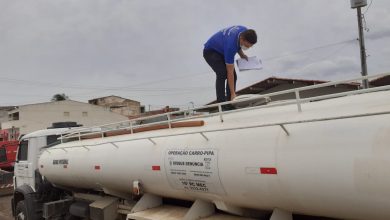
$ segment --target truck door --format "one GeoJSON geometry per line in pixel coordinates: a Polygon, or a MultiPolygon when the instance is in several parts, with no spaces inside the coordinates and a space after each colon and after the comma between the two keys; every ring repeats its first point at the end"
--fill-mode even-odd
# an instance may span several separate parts
{"type": "Polygon", "coordinates": [[[34,170],[32,164],[28,159],[29,155],[28,156],[29,148],[29,141],[30,140],[26,139],[20,142],[19,149],[17,155],[17,161],[15,164],[14,172],[16,183],[15,187],[18,187],[22,185],[26,184],[33,187],[34,185],[34,170]]]}

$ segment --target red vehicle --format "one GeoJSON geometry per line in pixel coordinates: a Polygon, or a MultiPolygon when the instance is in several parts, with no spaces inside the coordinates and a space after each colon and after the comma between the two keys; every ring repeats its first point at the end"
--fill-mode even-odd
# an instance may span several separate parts
{"type": "Polygon", "coordinates": [[[14,135],[10,136],[9,132],[6,130],[0,130],[0,169],[8,171],[13,171],[14,165],[16,159],[16,155],[18,147],[18,141],[17,141],[15,136],[14,135]]]}

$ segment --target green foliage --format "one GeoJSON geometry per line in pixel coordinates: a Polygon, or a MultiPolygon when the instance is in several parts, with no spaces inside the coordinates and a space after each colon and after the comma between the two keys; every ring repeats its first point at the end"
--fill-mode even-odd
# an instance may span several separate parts
{"type": "Polygon", "coordinates": [[[53,95],[52,99],[50,100],[53,101],[59,101],[68,100],[69,98],[68,96],[63,93],[61,94],[57,94],[53,95]]]}

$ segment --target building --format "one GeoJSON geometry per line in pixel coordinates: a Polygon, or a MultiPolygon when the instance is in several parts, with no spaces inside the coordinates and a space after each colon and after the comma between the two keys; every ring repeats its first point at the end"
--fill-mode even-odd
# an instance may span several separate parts
{"type": "Polygon", "coordinates": [[[15,106],[4,106],[0,107],[0,130],[1,128],[1,123],[4,122],[8,121],[8,112],[16,108],[15,106]]]}
{"type": "Polygon", "coordinates": [[[90,104],[107,107],[108,108],[113,112],[123,115],[127,117],[132,117],[137,116],[144,112],[144,107],[140,105],[140,102],[128,99],[123,98],[118,96],[110,95],[112,96],[108,96],[94,99],[88,101],[89,105],[90,104]]]}
{"type": "Polygon", "coordinates": [[[169,112],[181,111],[180,110],[180,108],[165,106],[164,108],[157,110],[155,110],[144,112],[139,115],[134,117],[130,117],[130,119],[134,118],[145,117],[154,115],[163,114],[169,112]]]}
{"type": "Polygon", "coordinates": [[[25,105],[20,106],[8,112],[8,121],[2,123],[2,129],[7,129],[14,132],[22,134],[26,134],[37,130],[44,129],[51,126],[53,122],[61,122],[72,121],[85,126],[93,126],[127,120],[127,117],[121,115],[110,111],[110,109],[99,106],[89,104],[71,100],[65,100],[63,101],[59,101],[42,103],[25,105]]]}
{"type": "MultiPolygon", "coordinates": [[[[329,81],[313,80],[294,79],[271,77],[264,80],[242,89],[236,93],[237,95],[250,94],[259,94],[261,95],[266,94],[298,88],[308,86],[330,82],[329,81]]],[[[306,98],[316,96],[338,93],[360,89],[360,83],[344,83],[334,86],[330,86],[318,88],[302,91],[300,93],[300,98],[306,98]]],[[[293,93],[272,96],[272,101],[291,99],[295,99],[295,94],[293,93]]]]}
{"type": "MultiPolygon", "coordinates": [[[[165,113],[171,112],[175,112],[181,110],[178,108],[172,108],[168,106],[165,107],[165,108],[158,110],[148,111],[141,114],[139,116],[129,117],[129,119],[138,119],[144,117],[148,117],[163,114],[165,114],[165,115],[158,116],[150,118],[140,121],[140,123],[151,123],[168,120],[167,115],[165,113]]],[[[171,114],[172,119],[178,118],[179,117],[183,117],[184,114],[182,113],[178,113],[180,114],[171,114]]]]}
{"type": "Polygon", "coordinates": [[[390,85],[390,75],[385,75],[387,76],[384,76],[371,80],[369,84],[370,84],[370,87],[376,87],[390,85]]]}

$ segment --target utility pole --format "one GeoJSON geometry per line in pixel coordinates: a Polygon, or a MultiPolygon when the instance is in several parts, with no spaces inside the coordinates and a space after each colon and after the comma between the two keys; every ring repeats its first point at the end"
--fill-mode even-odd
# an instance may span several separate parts
{"type": "MultiPolygon", "coordinates": [[[[356,8],[357,10],[358,25],[359,31],[359,40],[360,48],[361,68],[361,73],[363,77],[368,75],[367,74],[366,50],[365,48],[364,35],[363,30],[362,17],[361,8],[366,6],[367,4],[367,0],[351,0],[351,8],[356,8]]],[[[369,88],[369,86],[368,79],[363,79],[362,81],[362,85],[364,89],[369,88]]]]}

